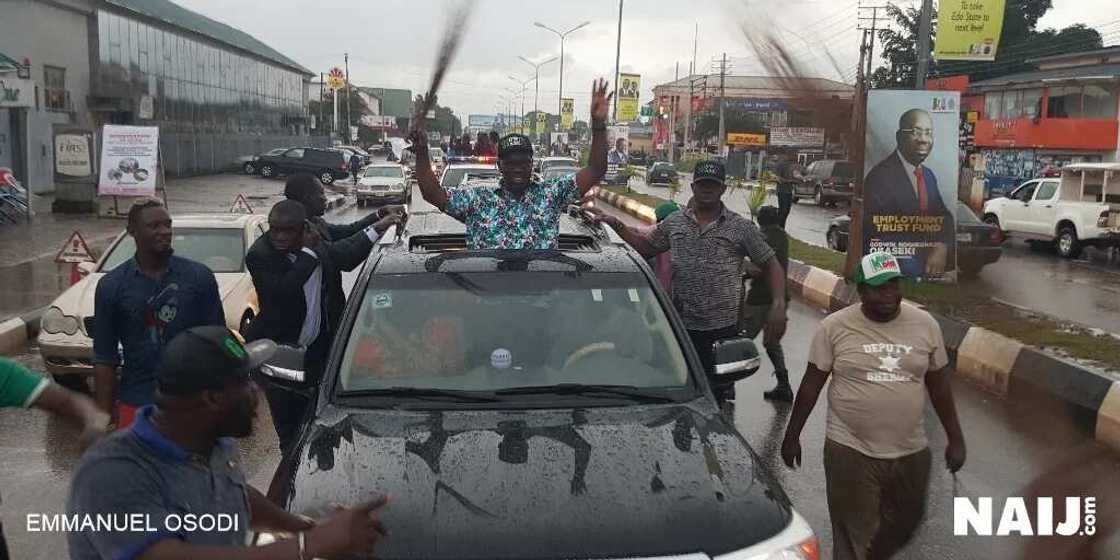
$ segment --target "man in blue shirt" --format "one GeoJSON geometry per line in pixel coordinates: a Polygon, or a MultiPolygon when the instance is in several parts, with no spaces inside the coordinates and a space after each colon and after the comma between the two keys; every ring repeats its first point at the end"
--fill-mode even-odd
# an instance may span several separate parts
{"type": "Polygon", "coordinates": [[[100,279],[95,293],[94,356],[95,400],[102,409],[114,416],[119,427],[129,426],[138,407],[153,403],[156,385],[154,373],[163,346],[180,332],[195,326],[226,324],[216,280],[212,271],[202,264],[173,255],[171,217],[160,201],[149,199],[137,203],[129,211],[127,231],[135,239],[136,251],[134,257],[126,261],[100,279]]]}
{"type": "Polygon", "coordinates": [[[427,135],[421,130],[414,131],[410,138],[417,155],[416,175],[424,200],[466,225],[467,246],[472,249],[553,249],[557,247],[560,216],[570,204],[578,203],[601,180],[607,169],[606,124],[610,97],[605,80],[598,80],[593,88],[591,110],[593,135],[589,165],[575,174],[541,183],[532,181],[533,147],[528,137],[520,134],[509,134],[499,141],[498,152],[501,180],[498,188],[463,187],[444,189],[432,170],[427,148],[427,135]]]}

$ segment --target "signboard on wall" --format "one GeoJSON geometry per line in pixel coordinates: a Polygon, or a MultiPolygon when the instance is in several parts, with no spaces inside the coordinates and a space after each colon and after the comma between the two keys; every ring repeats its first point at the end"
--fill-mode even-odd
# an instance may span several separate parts
{"type": "Polygon", "coordinates": [[[35,85],[33,81],[29,79],[18,79],[8,75],[4,76],[0,76],[0,108],[29,107],[34,106],[35,92],[35,85]]]}
{"type": "Polygon", "coordinates": [[[727,143],[732,145],[743,146],[753,146],[760,147],[766,145],[766,135],[764,134],[736,133],[727,133],[727,143]]]}
{"type": "Polygon", "coordinates": [[[139,196],[150,196],[155,194],[158,171],[159,127],[103,125],[98,195],[139,196]]]}
{"type": "Polygon", "coordinates": [[[936,39],[934,54],[935,60],[954,60],[991,61],[995,60],[1004,20],[1005,0],[942,0],[939,5],[936,39]]]}
{"type": "Polygon", "coordinates": [[[780,147],[823,147],[825,142],[825,130],[821,128],[795,127],[770,127],[770,145],[780,147]]]}
{"type": "Polygon", "coordinates": [[[93,133],[86,131],[67,131],[62,133],[57,133],[54,137],[54,158],[56,178],[64,180],[89,179],[92,183],[93,167],[93,133]]]}

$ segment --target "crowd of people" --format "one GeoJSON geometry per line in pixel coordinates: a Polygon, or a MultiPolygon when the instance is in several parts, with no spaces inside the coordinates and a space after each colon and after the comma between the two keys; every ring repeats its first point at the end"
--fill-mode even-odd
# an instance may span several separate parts
{"type": "MultiPolygon", "coordinates": [[[[74,475],[68,505],[69,513],[141,512],[156,516],[187,512],[224,513],[242,520],[237,530],[222,532],[76,531],[68,536],[73,558],[311,558],[369,551],[386,534],[378,516],[388,498],[376,497],[317,521],[282,510],[274,499],[247,485],[233,440],[250,434],[262,383],[282,453],[290,452],[321,376],[346,303],[340,273],[360,266],[384,232],[408,219],[405,207],[386,206],[351,224],[328,224],[323,218],[326,203],[322,184],[312,175],[294,175],[286,181],[283,200],[270,209],[268,231],[249,250],[245,260],[260,302],[260,312],[241,339],[226,327],[214,274],[203,265],[174,255],[171,218],[163,204],[151,199],[132,206],[126,231],[135,239],[136,255],[99,280],[94,301],[95,401],[60,388],[7,360],[0,361],[0,406],[37,406],[76,420],[91,437],[110,433],[85,454],[74,475]],[[264,381],[253,372],[271,357],[278,344],[305,349],[303,382],[264,381]],[[248,530],[281,530],[298,537],[261,547],[243,547],[248,530]]],[[[448,143],[447,154],[496,155],[502,179],[495,188],[444,188],[434,176],[424,129],[411,132],[418,185],[425,200],[465,225],[469,249],[557,249],[560,216],[572,204],[582,205],[594,221],[608,225],[652,264],[682,319],[717,398],[735,400],[734,381],[714,375],[714,342],[739,336],[754,338],[761,332],[778,384],[763,397],[778,401],[794,400],[781,342],[787,324],[788,239],[783,229],[785,208],[763,207],[754,221],[725,207],[726,171],[721,161],[700,161],[693,172],[692,199],[683,209],[670,204],[657,209],[657,224],[643,229],[631,227],[591,201],[608,165],[606,124],[610,98],[605,81],[596,81],[592,91],[589,165],[572,175],[541,182],[532,178],[533,145],[521,134],[464,136],[448,143]]],[[[902,547],[915,531],[924,508],[931,458],[924,427],[926,392],[947,433],[946,466],[955,472],[965,461],[965,447],[949,385],[946,350],[937,324],[927,312],[901,302],[899,263],[889,255],[877,252],[864,257],[855,279],[863,302],[824,319],[814,339],[780,454],[791,468],[800,463],[800,433],[826,381],[831,378],[824,462],[836,558],[886,558],[902,547]]]]}

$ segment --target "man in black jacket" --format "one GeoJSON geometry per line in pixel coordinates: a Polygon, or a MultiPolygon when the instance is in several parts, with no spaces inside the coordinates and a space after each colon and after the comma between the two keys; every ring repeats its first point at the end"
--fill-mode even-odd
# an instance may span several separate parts
{"type": "Polygon", "coordinates": [[[246,257],[246,263],[254,283],[260,304],[260,313],[247,329],[246,340],[271,339],[278,343],[306,348],[304,364],[306,382],[298,387],[280,387],[268,382],[265,387],[274,423],[283,451],[291,444],[297,427],[310,401],[307,396],[292,390],[316,386],[323,371],[332,339],[341,318],[345,302],[341,281],[341,272],[355,269],[363,263],[379,236],[392,225],[400,223],[402,215],[391,211],[382,219],[348,237],[329,242],[324,240],[302,204],[291,199],[275,204],[269,215],[269,232],[254,243],[246,257]]]}
{"type": "Polygon", "coordinates": [[[302,173],[291,176],[286,182],[284,194],[287,199],[301,203],[307,211],[308,218],[324,241],[333,242],[350,237],[393,213],[400,214],[405,214],[405,207],[401,205],[388,205],[380,207],[374,212],[359,220],[349,224],[330,224],[323,219],[327,201],[322,184],[318,178],[310,174],[302,173]]]}

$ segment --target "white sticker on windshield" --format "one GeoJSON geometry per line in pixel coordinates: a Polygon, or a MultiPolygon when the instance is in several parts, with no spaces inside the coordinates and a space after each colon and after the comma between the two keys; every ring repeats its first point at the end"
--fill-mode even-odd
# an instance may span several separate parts
{"type": "Polygon", "coordinates": [[[509,350],[503,348],[499,348],[492,351],[491,356],[491,366],[497,369],[508,369],[512,363],[512,356],[509,350]]]}
{"type": "Polygon", "coordinates": [[[374,295],[373,300],[373,306],[375,309],[392,308],[392,297],[391,293],[379,293],[374,295]]]}
{"type": "Polygon", "coordinates": [[[633,288],[628,290],[629,299],[633,303],[639,303],[640,301],[639,295],[637,290],[633,288]]]}
{"type": "Polygon", "coordinates": [[[603,300],[602,289],[592,289],[591,291],[594,302],[602,302],[603,300]]]}

